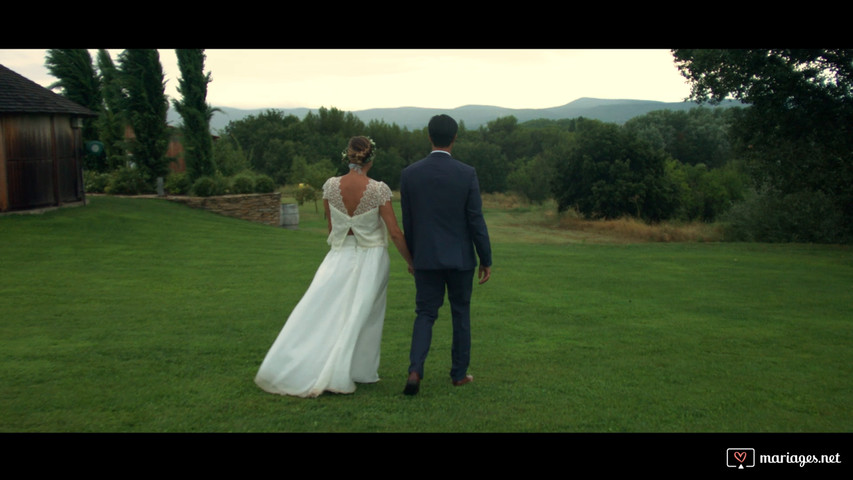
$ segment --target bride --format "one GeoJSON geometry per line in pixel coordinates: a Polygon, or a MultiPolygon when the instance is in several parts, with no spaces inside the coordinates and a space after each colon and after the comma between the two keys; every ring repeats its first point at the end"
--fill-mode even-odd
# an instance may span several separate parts
{"type": "Polygon", "coordinates": [[[358,136],[351,138],[343,155],[350,168],[349,174],[328,179],[323,186],[324,207],[328,221],[330,250],[319,267],[307,291],[295,307],[263,361],[254,382],[269,393],[305,397],[316,397],[324,392],[353,393],[357,383],[377,383],[382,329],[384,320],[389,268],[387,241],[389,236],[413,273],[412,259],[391,204],[391,190],[386,184],[368,177],[375,151],[375,145],[369,137],[358,136]]]}

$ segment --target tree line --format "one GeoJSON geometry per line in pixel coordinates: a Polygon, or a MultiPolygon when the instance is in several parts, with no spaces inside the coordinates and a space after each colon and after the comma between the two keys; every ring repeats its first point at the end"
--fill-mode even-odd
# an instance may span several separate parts
{"type": "MultiPolygon", "coordinates": [[[[736,240],[848,243],[853,238],[851,193],[853,137],[850,133],[853,118],[853,54],[847,50],[673,50],[675,64],[690,82],[697,107],[687,111],[657,111],[633,119],[620,125],[590,119],[538,120],[520,123],[513,117],[498,118],[474,130],[461,125],[453,155],[476,167],[483,192],[515,192],[535,203],[553,199],[561,211],[574,210],[588,218],[638,217],[652,223],[665,220],[723,222],[736,240]],[[713,108],[701,105],[729,98],[740,100],[745,107],[713,108]]],[[[228,124],[208,150],[209,120],[213,111],[203,98],[211,75],[203,71],[203,50],[181,59],[181,102],[173,101],[183,120],[187,149],[187,179],[226,177],[248,172],[269,177],[275,185],[302,184],[317,189],[327,177],[346,172],[340,155],[351,135],[370,135],[379,147],[371,175],[397,189],[402,168],[424,156],[429,145],[426,129],[411,130],[380,121],[363,122],[351,113],[324,107],[301,118],[272,109],[228,124]],[[202,132],[197,143],[190,139],[191,132],[202,132]]],[[[125,50],[116,68],[99,51],[96,84],[102,93],[91,108],[102,113],[92,137],[117,148],[100,163],[89,162],[90,169],[105,171],[126,168],[128,151],[147,178],[166,173],[156,155],[163,149],[160,133],[165,124],[162,72],[154,54],[125,50]],[[134,128],[139,143],[152,142],[150,146],[122,144],[111,118],[120,116],[134,128]],[[133,75],[138,84],[110,80],[112,76],[126,78],[133,75]],[[144,96],[148,105],[132,102],[144,96]]],[[[63,84],[69,94],[73,82],[63,84]]]]}
{"type": "MultiPolygon", "coordinates": [[[[519,123],[514,116],[498,118],[477,129],[468,129],[462,121],[453,155],[476,168],[483,193],[517,193],[537,204],[554,197],[562,210],[574,209],[591,218],[613,218],[629,215],[652,221],[675,219],[713,221],[744,195],[742,172],[733,160],[727,133],[731,112],[698,107],[687,111],[660,111],[638,117],[621,126],[590,119],[540,120],[519,123]]],[[[426,155],[429,145],[427,129],[410,130],[375,120],[366,124],[351,113],[332,108],[321,108],[301,119],[274,109],[228,123],[214,147],[217,164],[225,175],[248,168],[272,176],[278,184],[307,184],[318,189],[328,177],[346,172],[340,155],[350,135],[366,135],[374,139],[379,149],[370,175],[397,190],[401,169],[426,155]]]]}

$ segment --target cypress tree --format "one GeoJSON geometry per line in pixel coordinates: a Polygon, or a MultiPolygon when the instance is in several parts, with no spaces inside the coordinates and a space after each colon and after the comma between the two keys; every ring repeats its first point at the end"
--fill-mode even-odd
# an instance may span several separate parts
{"type": "Polygon", "coordinates": [[[122,111],[122,90],[119,77],[119,73],[112,59],[107,51],[99,48],[97,56],[97,64],[100,75],[101,94],[103,99],[99,117],[96,123],[98,128],[99,138],[104,145],[107,169],[112,170],[120,166],[124,156],[124,128],[128,123],[122,111]]]}
{"type": "MultiPolygon", "coordinates": [[[[50,89],[59,88],[61,95],[95,112],[101,111],[101,98],[100,84],[94,68],[91,56],[87,49],[49,49],[46,54],[45,65],[51,75],[58,79],[51,85],[50,89]]],[[[92,140],[97,138],[98,134],[94,119],[87,118],[83,120],[82,140],[92,140]]],[[[92,159],[86,158],[87,167],[98,170],[102,169],[102,165],[92,165],[92,159]]]]}
{"type": "Polygon", "coordinates": [[[168,174],[168,160],[165,155],[168,148],[169,136],[166,122],[168,107],[165,91],[164,75],[157,50],[149,49],[129,49],[122,52],[119,57],[119,67],[124,95],[122,99],[125,113],[136,137],[128,145],[134,161],[140,169],[147,182],[168,174]]]}
{"type": "Polygon", "coordinates": [[[204,72],[205,53],[203,49],[177,49],[176,53],[181,74],[178,91],[182,96],[181,101],[173,100],[174,106],[183,119],[183,128],[186,168],[191,180],[214,173],[215,168],[212,156],[212,141],[209,124],[214,111],[206,101],[207,91],[207,86],[211,81],[211,74],[204,72]]]}

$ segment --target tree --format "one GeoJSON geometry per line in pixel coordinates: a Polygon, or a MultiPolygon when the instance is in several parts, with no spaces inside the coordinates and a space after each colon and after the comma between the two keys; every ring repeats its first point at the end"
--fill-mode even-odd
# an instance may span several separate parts
{"type": "MultiPolygon", "coordinates": [[[[848,187],[853,181],[853,49],[803,49],[799,50],[674,50],[673,54],[679,70],[691,83],[691,98],[699,102],[708,100],[714,102],[731,97],[751,105],[735,115],[734,144],[752,173],[754,185],[758,191],[781,198],[800,198],[811,193],[830,200],[842,220],[837,226],[838,238],[853,239],[853,191],[848,187]]],[[[798,228],[810,228],[807,224],[790,225],[792,237],[803,238],[802,234],[793,235],[798,228]]]]}
{"type": "Polygon", "coordinates": [[[166,119],[168,103],[165,93],[164,75],[157,50],[149,49],[129,49],[122,52],[119,57],[121,84],[123,88],[123,106],[135,136],[129,145],[134,161],[146,180],[150,182],[158,177],[164,177],[168,172],[168,160],[165,155],[169,141],[166,119]]]}
{"type": "Polygon", "coordinates": [[[508,163],[506,157],[499,146],[485,141],[469,137],[455,143],[453,149],[454,157],[474,167],[477,173],[481,192],[487,193],[502,192],[507,189],[508,163]]]}
{"type": "Polygon", "coordinates": [[[174,100],[173,104],[183,120],[184,145],[187,170],[190,179],[194,180],[202,176],[214,175],[215,170],[212,154],[212,139],[210,131],[210,121],[215,110],[206,102],[207,86],[211,81],[211,73],[204,73],[205,54],[203,49],[177,49],[176,53],[181,74],[178,91],[183,97],[181,101],[174,100]]]}
{"type": "Polygon", "coordinates": [[[538,154],[530,159],[524,158],[518,160],[519,166],[510,173],[507,178],[508,188],[513,191],[526,197],[529,201],[537,204],[541,204],[550,197],[551,193],[550,185],[550,181],[553,176],[553,166],[546,155],[542,154],[538,154]]]}
{"type": "Polygon", "coordinates": [[[330,108],[320,107],[316,114],[310,111],[301,122],[306,134],[303,141],[310,151],[306,157],[313,159],[324,159],[336,166],[341,165],[341,151],[345,149],[351,136],[365,135],[365,124],[352,113],[342,111],[336,108],[330,108]]]}
{"type": "MultiPolygon", "coordinates": [[[[87,49],[51,49],[47,51],[45,65],[51,75],[59,79],[50,86],[50,89],[59,88],[63,96],[95,112],[101,111],[102,98],[99,81],[94,68],[91,56],[87,49]]],[[[93,140],[98,138],[97,128],[94,119],[85,118],[83,122],[82,139],[87,140],[93,140]]],[[[104,164],[95,160],[100,157],[87,156],[85,162],[88,168],[95,170],[104,170],[104,164]]]]}
{"type": "Polygon", "coordinates": [[[522,136],[518,135],[519,130],[517,119],[513,116],[501,117],[489,122],[484,126],[480,128],[480,137],[487,142],[499,146],[501,150],[509,162],[514,163],[515,160],[523,156],[522,150],[529,147],[529,142],[522,136]]]}
{"type": "Polygon", "coordinates": [[[689,165],[673,159],[667,162],[667,172],[676,188],[679,195],[679,211],[678,218],[686,221],[699,220],[711,223],[731,208],[734,203],[743,200],[744,196],[743,177],[736,164],[732,163],[720,168],[710,169],[703,164],[689,165]]]}
{"type": "Polygon", "coordinates": [[[50,73],[58,79],[50,88],[60,88],[63,96],[93,111],[99,111],[101,103],[101,97],[99,81],[95,72],[91,56],[87,49],[51,49],[47,51],[45,65],[50,73]]]}
{"type": "Polygon", "coordinates": [[[616,218],[624,216],[634,216],[649,221],[657,221],[671,217],[677,208],[676,190],[666,173],[665,168],[667,157],[661,150],[651,148],[647,143],[640,141],[617,125],[587,119],[579,126],[573,141],[552,153],[561,157],[559,161],[554,161],[554,176],[552,180],[552,191],[561,211],[574,207],[587,218],[616,218]]]}
{"type": "Polygon", "coordinates": [[[412,134],[396,125],[390,125],[380,120],[371,120],[366,127],[365,135],[373,139],[377,147],[376,155],[370,173],[371,177],[384,182],[393,190],[398,189],[402,169],[411,161],[418,158],[424,154],[423,150],[412,134]]]}
{"type": "Polygon", "coordinates": [[[284,115],[283,111],[271,109],[256,115],[251,115],[238,121],[233,121],[229,123],[218,143],[223,141],[234,142],[237,149],[245,154],[251,168],[257,172],[271,176],[279,184],[287,183],[293,157],[300,155],[306,158],[314,158],[309,146],[305,144],[306,133],[295,115],[284,115]]]}
{"type": "Polygon", "coordinates": [[[387,148],[379,147],[380,143],[376,142],[377,148],[372,164],[370,175],[374,179],[385,182],[393,191],[399,188],[400,175],[402,170],[406,165],[405,159],[400,155],[397,146],[392,146],[387,148]]]}
{"type": "Polygon", "coordinates": [[[225,176],[231,176],[247,170],[251,170],[251,166],[248,159],[239,144],[228,137],[221,137],[218,141],[213,144],[213,150],[214,164],[216,165],[218,172],[225,176]]]}
{"type": "Polygon", "coordinates": [[[631,119],[625,122],[624,127],[632,132],[638,137],[665,151],[671,156],[683,163],[691,165],[703,164],[710,168],[721,167],[729,162],[732,156],[729,135],[732,113],[732,109],[713,109],[698,107],[686,111],[658,110],[631,119]]]}
{"type": "Polygon", "coordinates": [[[100,141],[104,144],[104,154],[106,161],[105,170],[113,170],[122,164],[125,156],[124,137],[125,127],[128,123],[122,109],[122,89],[118,71],[108,52],[99,48],[97,56],[97,64],[100,75],[100,84],[102,100],[99,117],[96,122],[100,141]]]}
{"type": "Polygon", "coordinates": [[[677,67],[691,83],[691,96],[694,100],[718,102],[729,96],[753,105],[787,109],[795,107],[814,107],[827,103],[831,105],[849,103],[853,96],[853,50],[841,49],[753,50],[700,50],[680,49],[673,51],[677,67]]]}

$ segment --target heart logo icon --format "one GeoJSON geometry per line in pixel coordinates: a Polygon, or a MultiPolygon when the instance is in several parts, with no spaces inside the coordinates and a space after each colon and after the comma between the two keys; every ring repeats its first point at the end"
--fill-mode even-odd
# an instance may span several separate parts
{"type": "Polygon", "coordinates": [[[736,460],[742,463],[746,460],[747,453],[745,452],[734,452],[734,456],[736,460]]]}

